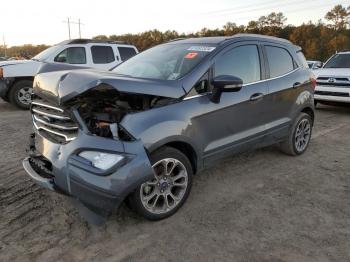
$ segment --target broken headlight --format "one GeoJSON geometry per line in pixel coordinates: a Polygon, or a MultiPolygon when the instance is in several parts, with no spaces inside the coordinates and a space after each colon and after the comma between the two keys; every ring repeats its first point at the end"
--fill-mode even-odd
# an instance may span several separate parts
{"type": "Polygon", "coordinates": [[[108,153],[95,151],[84,151],[80,153],[79,152],[79,156],[91,162],[92,166],[93,166],[102,170],[107,170],[121,162],[124,158],[125,157],[121,155],[108,153]]]}

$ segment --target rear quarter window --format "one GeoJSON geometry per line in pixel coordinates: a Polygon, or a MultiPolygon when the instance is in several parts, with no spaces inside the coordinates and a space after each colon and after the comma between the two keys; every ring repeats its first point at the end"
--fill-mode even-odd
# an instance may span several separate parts
{"type": "Polygon", "coordinates": [[[311,68],[313,64],[311,62],[311,67],[309,66],[303,53],[301,52],[303,51],[298,51],[297,54],[298,59],[302,66],[302,67],[307,68],[311,68]]]}
{"type": "Polygon", "coordinates": [[[114,54],[112,47],[108,46],[92,46],[91,48],[91,52],[94,65],[95,64],[106,64],[115,61],[114,54]]]}
{"type": "Polygon", "coordinates": [[[281,76],[290,72],[294,70],[294,63],[293,59],[290,54],[286,49],[280,47],[272,46],[265,46],[270,72],[270,78],[281,76]]]}
{"type": "Polygon", "coordinates": [[[137,54],[136,53],[136,52],[134,48],[130,47],[118,47],[118,48],[121,58],[122,61],[126,61],[127,60],[137,54]]]}

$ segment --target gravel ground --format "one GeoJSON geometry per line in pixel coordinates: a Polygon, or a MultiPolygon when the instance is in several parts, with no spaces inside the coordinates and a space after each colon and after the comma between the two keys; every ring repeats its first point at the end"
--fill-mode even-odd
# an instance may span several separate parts
{"type": "Polygon", "coordinates": [[[22,169],[21,160],[26,155],[24,151],[31,128],[29,112],[20,111],[8,104],[0,101],[0,155],[0,261],[220,261],[350,261],[350,108],[319,106],[313,137],[309,150],[302,157],[291,157],[281,154],[273,147],[232,157],[223,161],[215,167],[198,174],[195,178],[191,194],[187,202],[179,212],[170,218],[159,222],[145,221],[123,206],[111,217],[104,226],[97,227],[84,222],[72,205],[69,199],[41,188],[33,184],[22,169]]]}

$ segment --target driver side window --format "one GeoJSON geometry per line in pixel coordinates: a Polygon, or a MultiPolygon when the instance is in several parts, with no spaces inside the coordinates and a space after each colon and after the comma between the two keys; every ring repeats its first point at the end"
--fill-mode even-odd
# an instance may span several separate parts
{"type": "Polygon", "coordinates": [[[83,47],[71,47],[64,50],[56,56],[54,60],[55,62],[73,64],[86,64],[86,55],[85,48],[83,47]]]}
{"type": "Polygon", "coordinates": [[[235,76],[240,78],[243,80],[243,84],[247,84],[261,80],[261,76],[260,61],[259,57],[258,48],[256,45],[244,45],[232,49],[228,51],[218,58],[215,63],[215,76],[226,75],[235,76]]]}

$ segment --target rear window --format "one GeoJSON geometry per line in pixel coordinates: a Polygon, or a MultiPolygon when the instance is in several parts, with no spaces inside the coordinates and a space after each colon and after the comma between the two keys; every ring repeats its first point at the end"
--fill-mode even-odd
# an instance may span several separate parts
{"type": "Polygon", "coordinates": [[[265,46],[270,70],[270,76],[271,78],[280,76],[285,74],[294,70],[294,64],[293,60],[291,56],[287,50],[283,48],[272,46],[265,46]]]}
{"type": "Polygon", "coordinates": [[[127,60],[137,54],[136,53],[136,52],[134,48],[126,47],[118,47],[118,48],[121,58],[122,61],[126,61],[127,60]]]}
{"type": "Polygon", "coordinates": [[[112,47],[108,46],[92,46],[91,49],[92,57],[94,65],[95,64],[106,64],[115,61],[114,53],[112,47]]]}

